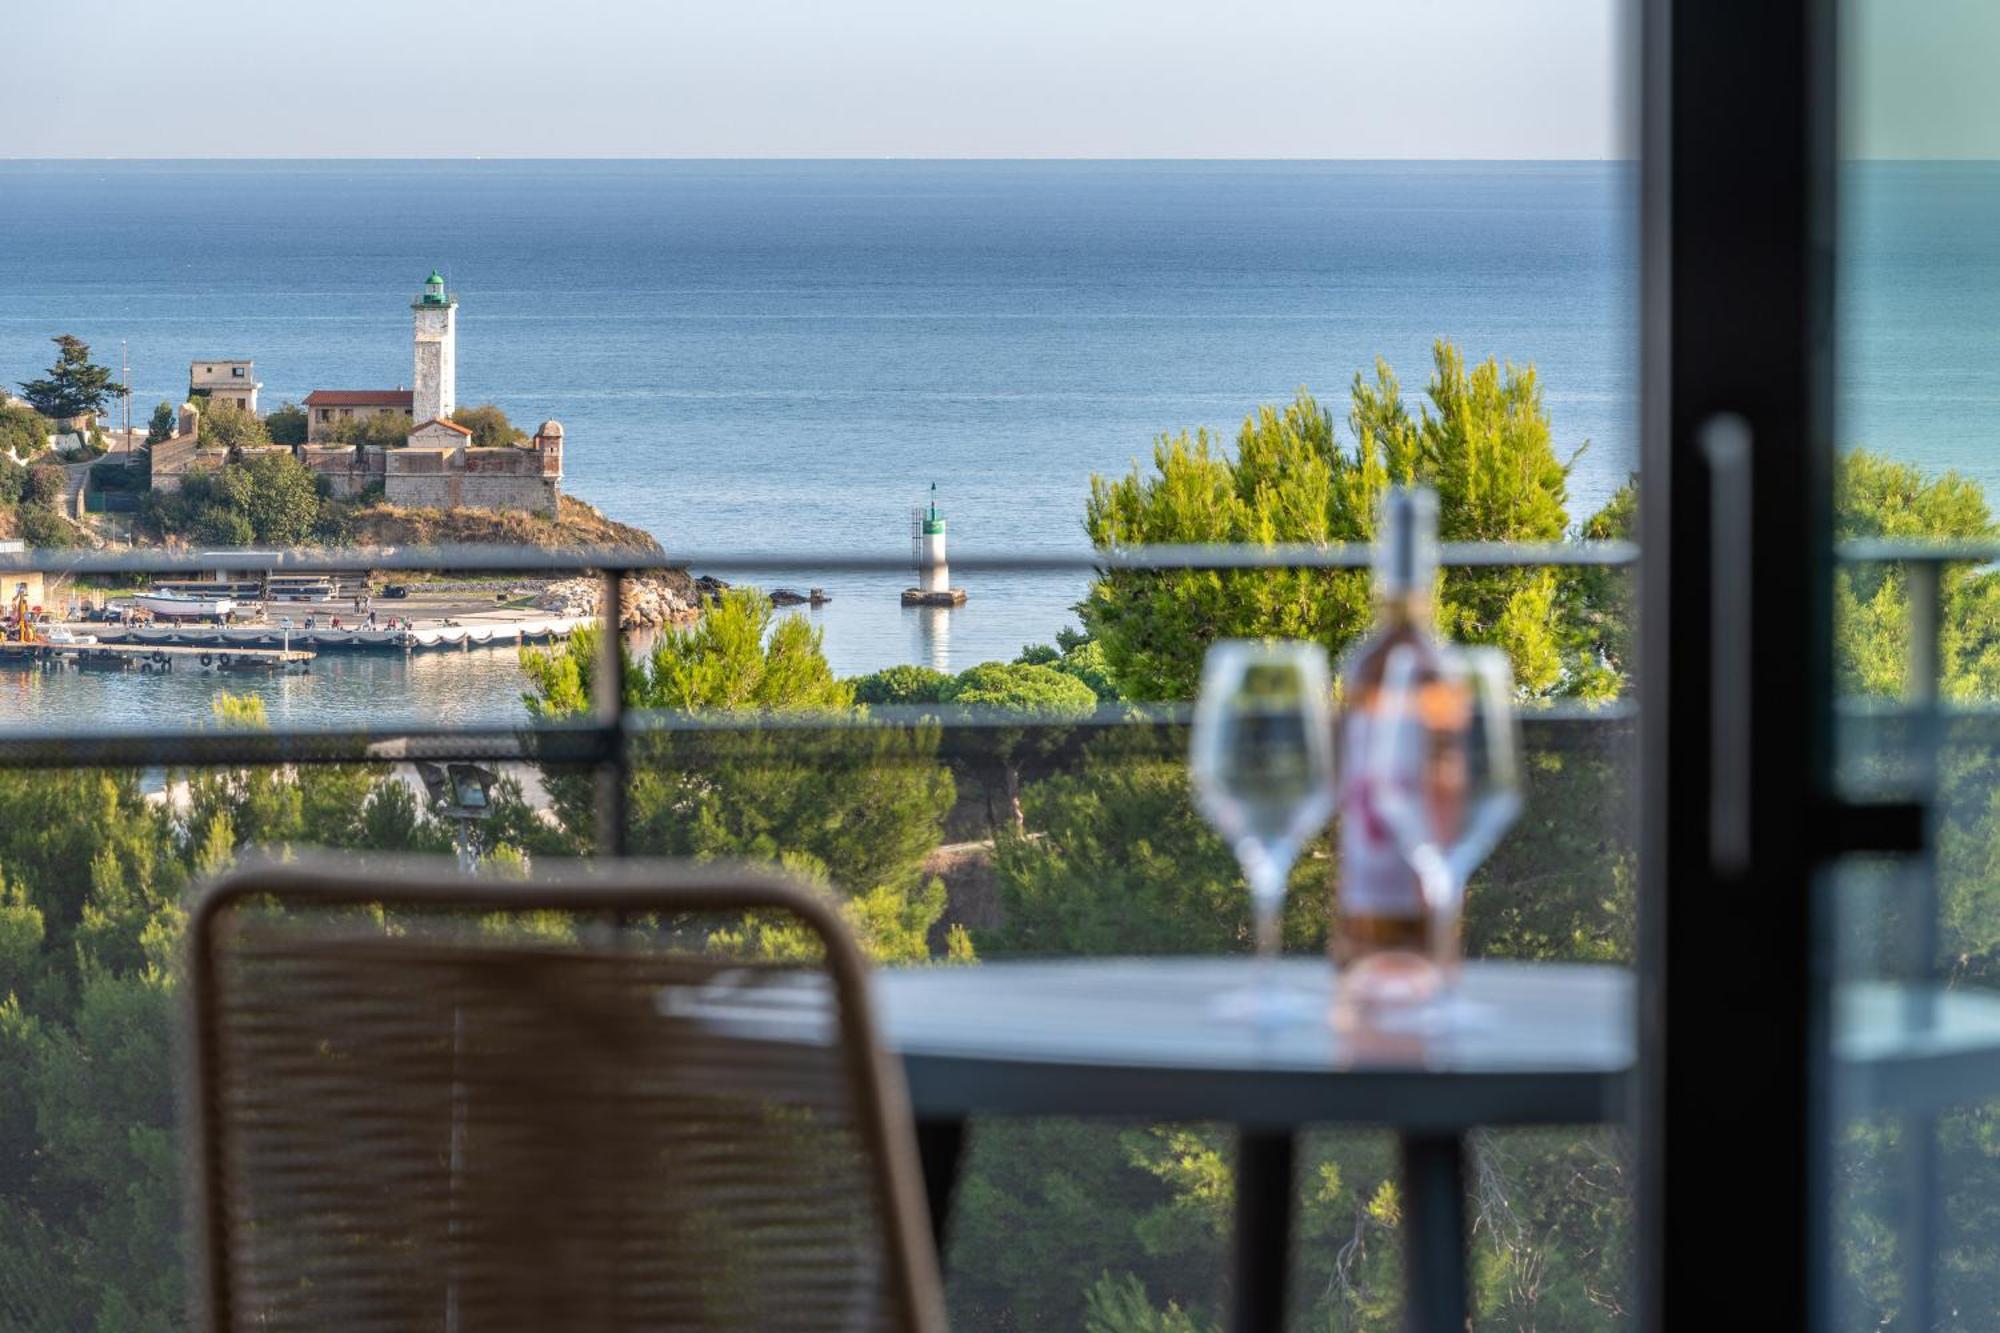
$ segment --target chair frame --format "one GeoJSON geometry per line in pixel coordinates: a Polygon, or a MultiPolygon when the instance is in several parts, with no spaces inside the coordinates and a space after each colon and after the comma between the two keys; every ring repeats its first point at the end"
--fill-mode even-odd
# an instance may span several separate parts
{"type": "Polygon", "coordinates": [[[841,917],[822,892],[771,868],[743,863],[632,859],[594,865],[575,861],[539,862],[531,878],[514,881],[466,875],[449,857],[369,857],[369,879],[362,881],[348,858],[316,853],[287,860],[250,860],[210,881],[199,893],[188,931],[190,1049],[187,1107],[194,1138],[189,1195],[199,1249],[195,1323],[221,1330],[234,1328],[231,1251],[220,1099],[223,1076],[215,927],[230,910],[253,898],[309,907],[382,905],[497,912],[596,911],[618,915],[679,911],[784,911],[806,923],[820,938],[837,999],[842,1050],[855,1099],[856,1127],[869,1155],[883,1222],[885,1259],[914,1333],[938,1333],[946,1327],[941,1276],[920,1175],[913,1120],[900,1062],[882,1044],[869,984],[869,965],[841,917]]]}

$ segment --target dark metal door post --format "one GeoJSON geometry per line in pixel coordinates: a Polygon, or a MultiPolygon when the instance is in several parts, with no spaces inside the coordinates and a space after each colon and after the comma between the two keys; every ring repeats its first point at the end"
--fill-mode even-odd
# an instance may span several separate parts
{"type": "Polygon", "coordinates": [[[1826,1012],[1815,957],[1810,892],[1830,796],[1824,786],[1830,690],[1829,582],[1831,483],[1829,396],[1832,0],[1656,0],[1642,5],[1642,271],[1640,1056],[1637,1101],[1640,1231],[1637,1283],[1643,1326],[1657,1331],[1699,1326],[1725,1293],[1732,1324],[1772,1331],[1822,1327],[1824,1126],[1814,1086],[1826,1012]]]}

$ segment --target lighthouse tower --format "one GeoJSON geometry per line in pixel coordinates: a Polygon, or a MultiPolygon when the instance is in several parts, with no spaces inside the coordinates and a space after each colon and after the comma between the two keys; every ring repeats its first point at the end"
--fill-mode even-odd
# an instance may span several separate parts
{"type": "Polygon", "coordinates": [[[949,573],[946,545],[946,524],[936,505],[936,484],[932,482],[930,503],[918,521],[917,564],[920,590],[926,594],[946,592],[949,587],[949,573]]]}
{"type": "Polygon", "coordinates": [[[913,558],[918,578],[918,586],[905,591],[902,600],[905,605],[954,606],[963,604],[966,598],[965,590],[951,587],[947,555],[946,522],[936,504],[936,484],[932,483],[930,501],[927,508],[912,511],[913,558]]]}
{"type": "Polygon", "coordinates": [[[443,277],[434,269],[412,306],[414,321],[413,419],[418,426],[435,419],[449,419],[456,406],[455,385],[455,324],[456,298],[448,294],[443,277]]]}

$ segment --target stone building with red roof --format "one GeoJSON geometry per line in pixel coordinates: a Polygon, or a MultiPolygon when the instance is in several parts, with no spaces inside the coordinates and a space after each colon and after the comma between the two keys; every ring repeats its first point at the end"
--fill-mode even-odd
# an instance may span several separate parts
{"type": "Polygon", "coordinates": [[[336,431],[342,422],[369,415],[412,415],[414,394],[409,388],[365,390],[339,390],[317,389],[307,395],[301,404],[307,413],[307,439],[309,443],[323,443],[334,439],[336,431]]]}
{"type": "MultiPolygon", "coordinates": [[[[525,444],[477,448],[472,431],[449,418],[455,403],[455,298],[446,291],[443,279],[435,270],[413,304],[415,389],[315,389],[301,401],[307,416],[307,442],[289,449],[339,497],[355,496],[379,485],[387,502],[407,507],[518,510],[555,516],[559,507],[564,430],[547,420],[525,444]],[[343,423],[370,416],[414,417],[403,447],[340,443],[335,437],[343,423]]],[[[223,466],[227,456],[221,449],[204,447],[199,430],[199,407],[185,404],[174,436],[153,447],[154,488],[173,491],[192,472],[223,466]]]]}

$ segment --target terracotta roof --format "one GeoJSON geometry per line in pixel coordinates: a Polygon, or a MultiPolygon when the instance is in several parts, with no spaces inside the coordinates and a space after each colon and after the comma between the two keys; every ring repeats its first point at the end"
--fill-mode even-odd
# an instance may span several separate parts
{"type": "Polygon", "coordinates": [[[394,406],[409,411],[413,405],[413,391],[408,389],[388,390],[329,390],[319,389],[307,394],[302,405],[313,407],[394,406]]]}
{"type": "Polygon", "coordinates": [[[441,426],[463,436],[470,437],[474,434],[472,430],[452,421],[442,418],[434,418],[414,428],[420,430],[433,426],[441,426]]]}

